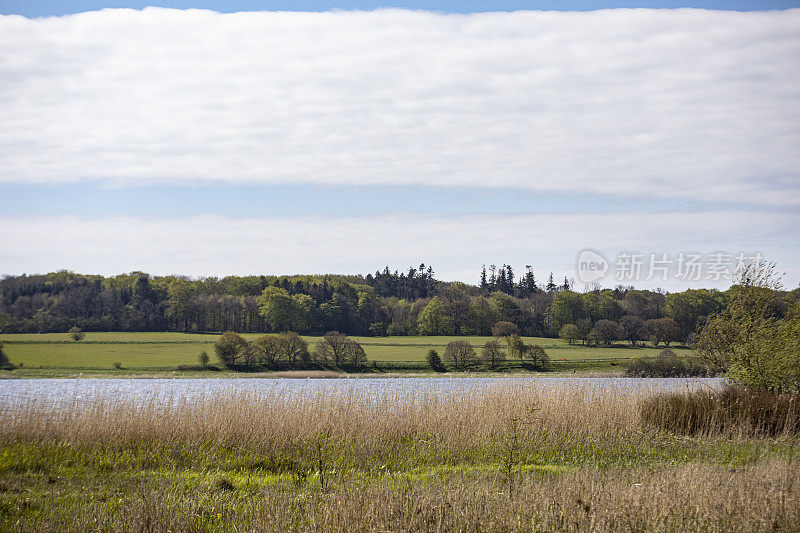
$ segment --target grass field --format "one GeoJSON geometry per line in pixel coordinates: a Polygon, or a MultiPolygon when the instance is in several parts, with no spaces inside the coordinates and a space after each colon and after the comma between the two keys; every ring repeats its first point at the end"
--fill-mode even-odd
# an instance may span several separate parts
{"type": "Polygon", "coordinates": [[[0,531],[540,531],[799,531],[800,523],[800,448],[794,432],[764,437],[743,426],[731,433],[673,434],[642,421],[640,406],[658,392],[565,385],[550,387],[533,385],[460,391],[456,398],[431,395],[375,396],[354,392],[319,392],[300,397],[261,393],[216,395],[176,403],[119,398],[55,408],[43,401],[0,406],[0,531]]]}
{"type": "MultiPolygon", "coordinates": [[[[122,332],[90,333],[81,342],[73,342],[66,333],[30,334],[0,334],[0,341],[13,364],[23,364],[22,374],[30,375],[58,375],[59,371],[72,372],[76,371],[121,373],[113,368],[115,363],[121,363],[124,373],[135,371],[158,372],[172,371],[177,365],[196,365],[200,351],[206,351],[214,361],[213,345],[220,336],[211,334],[157,333],[126,333],[122,332]]],[[[657,354],[659,349],[648,347],[631,348],[623,345],[611,348],[570,345],[559,339],[528,337],[525,342],[543,345],[557,370],[583,369],[608,372],[619,371],[619,367],[633,355],[644,356],[657,354]]],[[[383,363],[389,368],[423,368],[427,351],[432,348],[443,355],[446,344],[455,339],[466,339],[478,350],[491,337],[354,337],[363,345],[369,361],[383,363]]],[[[319,337],[306,337],[312,350],[319,337]]],[[[245,334],[248,339],[258,338],[258,334],[245,334]]]]}

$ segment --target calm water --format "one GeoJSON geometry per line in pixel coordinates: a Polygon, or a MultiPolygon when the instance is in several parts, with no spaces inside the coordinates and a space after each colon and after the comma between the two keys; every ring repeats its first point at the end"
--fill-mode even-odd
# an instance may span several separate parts
{"type": "Polygon", "coordinates": [[[353,378],[331,379],[252,379],[242,378],[192,379],[0,379],[0,404],[11,405],[33,401],[51,404],[65,404],[97,399],[111,400],[132,399],[151,400],[155,398],[170,400],[212,398],[218,395],[234,392],[293,394],[305,394],[317,391],[338,392],[358,392],[370,394],[389,394],[419,393],[445,395],[484,389],[493,385],[508,384],[524,387],[554,387],[564,385],[583,385],[592,388],[683,390],[689,387],[719,387],[724,381],[720,378],[606,378],[602,377],[574,378],[570,377],[504,378],[462,377],[458,378],[436,377],[425,378],[353,378]]]}

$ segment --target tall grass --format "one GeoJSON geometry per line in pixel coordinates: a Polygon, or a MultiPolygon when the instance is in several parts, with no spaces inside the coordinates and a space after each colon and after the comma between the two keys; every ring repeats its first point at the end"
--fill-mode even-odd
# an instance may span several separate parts
{"type": "Polygon", "coordinates": [[[707,435],[722,434],[732,436],[792,436],[800,433],[800,395],[793,393],[756,392],[744,388],[731,386],[720,391],[700,390],[684,393],[665,394],[652,396],[644,401],[641,408],[642,418],[645,423],[677,433],[692,435],[707,435]]]}
{"type": "Polygon", "coordinates": [[[0,405],[0,530],[41,531],[231,531],[357,531],[664,530],[751,531],[800,529],[800,470],[795,434],[785,425],[768,440],[751,432],[725,433],[707,431],[689,438],[665,433],[663,425],[653,425],[645,413],[658,411],[661,394],[654,390],[572,385],[500,385],[484,390],[466,389],[449,393],[404,392],[371,394],[346,387],[303,395],[284,392],[229,392],[197,398],[91,399],[58,406],[40,398],[0,405]]]}

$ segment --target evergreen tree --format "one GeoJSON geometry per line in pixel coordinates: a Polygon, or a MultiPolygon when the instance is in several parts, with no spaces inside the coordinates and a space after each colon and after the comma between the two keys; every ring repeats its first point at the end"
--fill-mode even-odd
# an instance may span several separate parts
{"type": "Polygon", "coordinates": [[[557,287],[556,286],[554,282],[553,275],[552,271],[549,275],[548,280],[546,287],[546,292],[551,293],[555,292],[557,287]]]}
{"type": "Polygon", "coordinates": [[[506,265],[506,288],[505,292],[512,295],[514,294],[514,276],[512,268],[510,265],[506,265]]]}

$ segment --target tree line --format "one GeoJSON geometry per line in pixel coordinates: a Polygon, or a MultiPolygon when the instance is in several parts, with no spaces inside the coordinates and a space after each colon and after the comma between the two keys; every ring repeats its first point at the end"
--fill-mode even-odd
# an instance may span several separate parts
{"type": "MultiPolygon", "coordinates": [[[[404,272],[390,272],[388,268],[366,276],[236,276],[193,279],[179,276],[152,276],[140,271],[106,278],[63,271],[41,275],[7,276],[0,280],[0,331],[7,333],[65,332],[76,326],[84,331],[276,332],[293,331],[303,335],[322,335],[330,331],[359,336],[412,335],[493,335],[492,329],[500,322],[511,324],[521,336],[563,337],[570,342],[602,345],[624,340],[633,344],[644,341],[668,345],[673,342],[694,342],[709,318],[725,309],[735,290],[694,289],[671,293],[622,287],[575,292],[567,280],[558,286],[551,278],[540,288],[531,268],[517,278],[509,266],[482,271],[477,285],[435,280],[432,268],[422,265],[404,272]]],[[[798,291],[771,290],[773,308],[776,316],[782,317],[798,298],[798,291]]]]}

